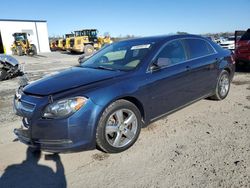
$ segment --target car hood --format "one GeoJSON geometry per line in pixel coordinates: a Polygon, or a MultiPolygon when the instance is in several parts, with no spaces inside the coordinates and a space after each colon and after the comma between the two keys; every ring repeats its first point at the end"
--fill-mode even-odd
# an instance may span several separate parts
{"type": "Polygon", "coordinates": [[[74,67],[72,68],[71,68],[54,75],[45,77],[32,83],[28,85],[24,88],[24,93],[43,96],[55,94],[61,92],[75,88],[103,81],[108,80],[121,75],[125,73],[123,72],[115,71],[103,70],[86,68],[78,67],[74,67]]]}

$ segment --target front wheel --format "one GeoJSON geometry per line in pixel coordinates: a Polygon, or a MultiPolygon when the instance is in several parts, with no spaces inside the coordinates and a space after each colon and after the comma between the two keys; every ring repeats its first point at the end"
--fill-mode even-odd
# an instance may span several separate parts
{"type": "Polygon", "coordinates": [[[217,82],[215,93],[211,98],[217,100],[222,100],[226,98],[229,92],[230,88],[230,76],[228,71],[224,70],[220,73],[220,74],[219,78],[217,82]]]}
{"type": "Polygon", "coordinates": [[[22,56],[23,55],[23,51],[21,46],[17,46],[16,48],[18,57],[19,56],[22,56]]]}
{"type": "Polygon", "coordinates": [[[12,55],[17,55],[17,53],[15,49],[14,48],[10,49],[12,50],[12,55]]]}
{"type": "Polygon", "coordinates": [[[105,152],[112,153],[116,153],[124,151],[133,145],[136,141],[140,133],[142,124],[141,120],[141,116],[140,112],[136,106],[130,102],[125,100],[118,100],[113,103],[105,109],[99,121],[96,134],[96,141],[99,148],[105,152]]]}

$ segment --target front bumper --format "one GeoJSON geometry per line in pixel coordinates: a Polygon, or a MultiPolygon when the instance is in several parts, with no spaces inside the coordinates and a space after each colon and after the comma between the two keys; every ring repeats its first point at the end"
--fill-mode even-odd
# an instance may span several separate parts
{"type": "Polygon", "coordinates": [[[80,146],[74,145],[73,141],[69,139],[52,140],[42,139],[33,139],[32,136],[31,131],[22,129],[23,128],[16,128],[18,129],[14,129],[14,134],[17,136],[19,141],[31,147],[39,149],[50,152],[71,152],[80,151],[84,149],[89,149],[92,147],[83,147],[83,145],[80,146]]]}
{"type": "Polygon", "coordinates": [[[15,100],[14,103],[14,108],[17,115],[23,117],[22,126],[14,130],[15,134],[21,142],[31,147],[37,148],[45,151],[52,152],[75,152],[85,150],[93,149],[96,147],[95,138],[95,133],[99,111],[101,111],[101,107],[95,104],[90,100],[89,100],[84,107],[71,116],[67,118],[61,119],[43,119],[41,116],[44,107],[43,103],[46,103],[46,99],[37,98],[33,96],[22,95],[20,102],[23,103],[29,101],[30,105],[35,104],[33,109],[26,104],[19,104],[19,106],[15,100]]]}

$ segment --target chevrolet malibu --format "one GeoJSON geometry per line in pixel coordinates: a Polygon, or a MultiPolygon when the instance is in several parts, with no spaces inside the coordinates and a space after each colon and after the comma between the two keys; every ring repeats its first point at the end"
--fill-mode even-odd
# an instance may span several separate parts
{"type": "Polygon", "coordinates": [[[88,59],[82,60],[80,65],[51,76],[43,78],[18,89],[14,99],[14,105],[15,113],[22,117],[22,126],[14,131],[20,141],[33,148],[51,152],[71,152],[97,148],[105,152],[114,153],[121,152],[132,146],[136,141],[140,133],[141,128],[162,117],[180,109],[192,103],[205,98],[211,98],[215,100],[223,100],[228,94],[234,73],[234,60],[230,51],[224,49],[206,38],[194,35],[174,35],[172,36],[161,36],[132,39],[114,43],[104,48],[88,59]]]}

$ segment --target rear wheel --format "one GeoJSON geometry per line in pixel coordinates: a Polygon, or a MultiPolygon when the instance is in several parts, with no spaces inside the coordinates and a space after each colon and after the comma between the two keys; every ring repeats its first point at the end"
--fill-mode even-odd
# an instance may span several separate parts
{"type": "Polygon", "coordinates": [[[224,70],[221,73],[217,82],[217,84],[216,88],[215,93],[211,98],[217,100],[222,100],[226,98],[229,92],[230,88],[230,76],[228,71],[224,70]]]}
{"type": "Polygon", "coordinates": [[[36,55],[37,55],[37,49],[35,45],[33,44],[31,44],[31,48],[30,53],[31,56],[36,55]]]}
{"type": "Polygon", "coordinates": [[[133,104],[125,100],[118,100],[110,105],[110,106],[106,108],[101,117],[97,129],[96,138],[97,146],[104,151],[110,153],[116,153],[124,151],[133,145],[136,141],[140,133],[141,127],[141,117],[140,112],[137,107],[133,104]]]}
{"type": "Polygon", "coordinates": [[[93,54],[94,52],[94,47],[92,45],[88,44],[89,45],[84,46],[84,52],[85,56],[89,56],[93,54]]]}
{"type": "Polygon", "coordinates": [[[5,80],[7,76],[7,71],[4,69],[0,69],[0,81],[5,80]]]}

